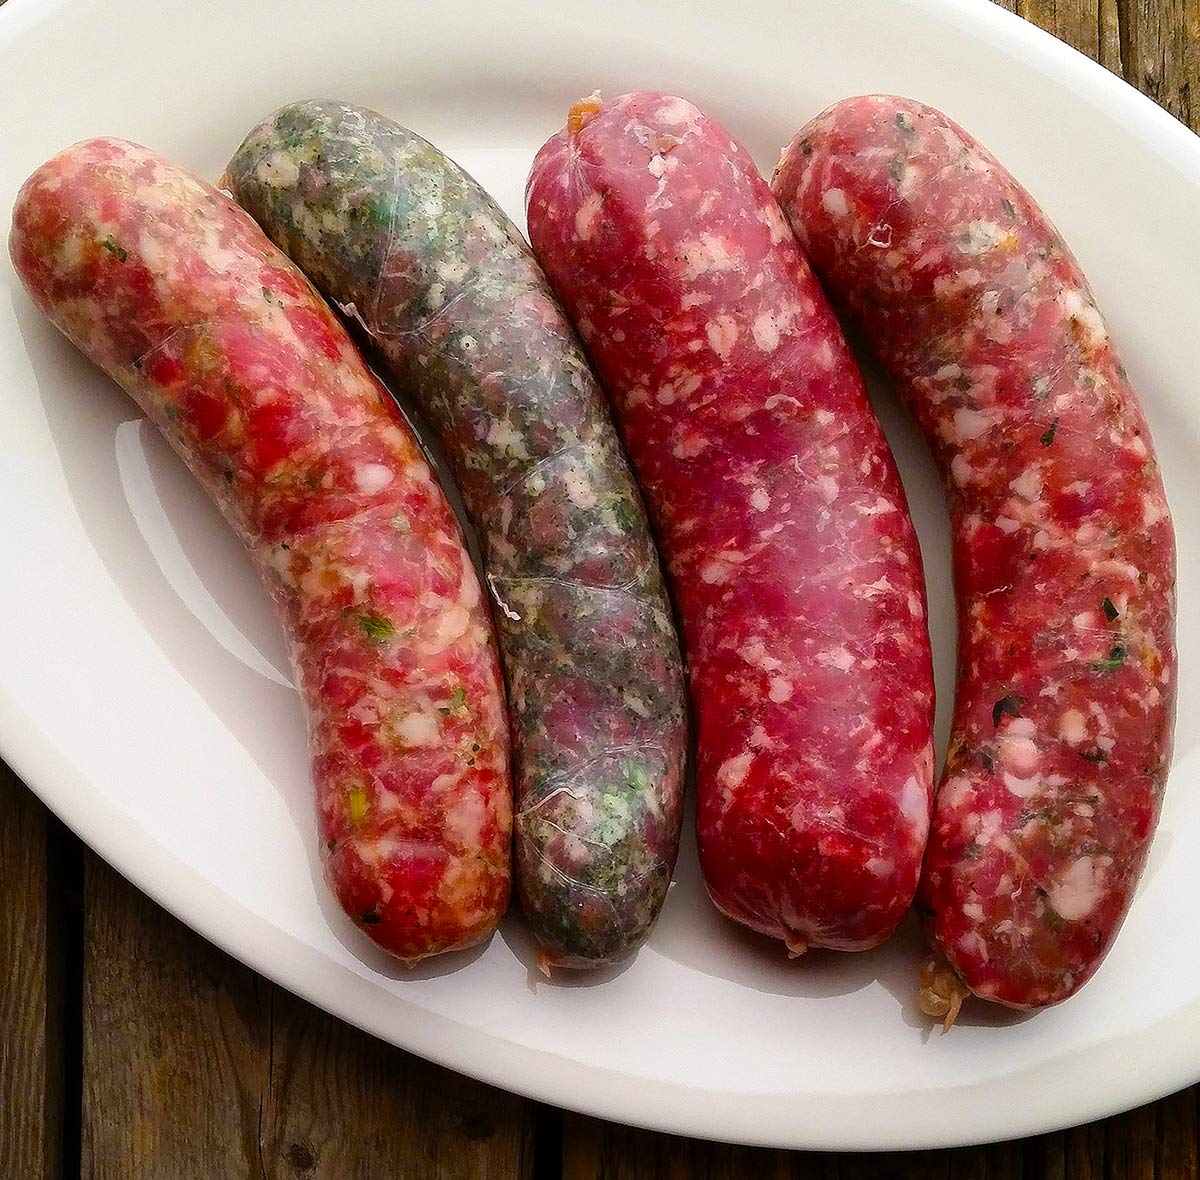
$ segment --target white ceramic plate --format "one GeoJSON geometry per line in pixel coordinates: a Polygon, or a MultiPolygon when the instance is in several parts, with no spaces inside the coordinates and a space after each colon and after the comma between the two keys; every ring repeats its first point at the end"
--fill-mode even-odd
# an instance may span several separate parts
{"type": "MultiPolygon", "coordinates": [[[[687,1134],[785,1146],[843,1148],[934,1146],[1022,1135],[1097,1117],[1153,1098],[1200,1078],[1200,796],[1198,778],[1200,531],[1200,401],[1194,396],[1200,365],[1200,140],[1101,68],[983,0],[725,0],[573,2],[305,3],[171,0],[11,0],[0,12],[0,74],[7,97],[0,147],[0,217],[6,221],[18,183],[47,156],[79,138],[110,133],[140,140],[212,178],[260,116],[295,97],[338,97],[372,105],[423,132],[476,174],[518,220],[530,157],[581,93],[661,87],[694,98],[746,142],[766,169],[797,126],[836,98],[877,89],[912,95],[941,107],[981,137],[1028,183],[1083,259],[1146,403],[1180,533],[1181,681],[1178,754],[1160,830],[1134,910],[1109,960],[1076,1000],[1032,1018],[972,1005],[949,1037],[934,1036],[912,1003],[919,942],[912,929],[865,956],[812,955],[797,963],[720,919],[706,900],[689,845],[652,942],[622,971],[544,981],[530,970],[531,944],[516,914],[485,949],[407,971],[391,966],[342,921],[318,880],[302,719],[276,626],[246,557],[163,443],[126,398],[45,325],[0,260],[0,552],[0,750],[21,775],[101,855],[198,931],[278,982],[381,1037],[500,1086],[610,1118],[687,1134]]],[[[912,428],[884,394],[880,407],[899,458],[925,548],[943,707],[950,702],[953,633],[944,514],[932,470],[912,428]]]]}

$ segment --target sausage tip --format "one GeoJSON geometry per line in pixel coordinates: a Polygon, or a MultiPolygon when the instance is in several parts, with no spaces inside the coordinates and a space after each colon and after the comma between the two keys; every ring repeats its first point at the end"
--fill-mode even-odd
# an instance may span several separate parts
{"type": "Polygon", "coordinates": [[[920,967],[917,1000],[918,1007],[924,1015],[941,1020],[943,1035],[953,1027],[964,1001],[971,993],[959,977],[945,961],[937,957],[931,957],[920,967]]]}
{"type": "Polygon", "coordinates": [[[602,102],[599,89],[596,89],[588,96],[573,104],[568,113],[567,122],[567,129],[569,137],[574,139],[601,108],[602,102]]]}
{"type": "Polygon", "coordinates": [[[784,937],[789,959],[795,959],[806,953],[810,946],[810,940],[803,934],[787,930],[784,937]]]}

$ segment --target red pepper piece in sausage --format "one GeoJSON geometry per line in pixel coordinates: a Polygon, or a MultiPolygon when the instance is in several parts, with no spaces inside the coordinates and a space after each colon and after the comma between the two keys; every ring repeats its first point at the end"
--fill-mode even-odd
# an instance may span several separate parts
{"type": "Polygon", "coordinates": [[[508,900],[511,808],[502,688],[487,610],[457,523],[414,439],[328,309],[296,268],[227,197],[142,147],[112,138],[74,145],[42,166],[24,185],[16,204],[9,248],[17,271],[34,300],[58,328],[136,400],[203,484],[258,563],[288,637],[309,727],[325,868],[332,888],[349,915],[384,949],[408,960],[477,943],[493,930],[508,900]]]}
{"type": "MultiPolygon", "coordinates": [[[[853,312],[924,430],[942,471],[950,504],[959,623],[959,679],[949,757],[939,793],[921,893],[936,941],[968,988],[979,996],[1019,1008],[1037,1008],[1069,998],[1092,975],[1113,941],[1145,859],[1170,759],[1175,682],[1173,532],[1146,421],[1079,266],[1050,222],[1002,165],[945,115],[908,99],[872,95],[838,103],[803,128],[783,155],[773,187],[828,290],[853,312]]],[[[953,988],[929,972],[923,1002],[932,1015],[952,1015],[953,988]]]]}
{"type": "Polygon", "coordinates": [[[644,93],[582,106],[537,156],[526,193],[531,242],[585,342],[613,404],[663,546],[684,630],[698,734],[698,837],[704,878],[718,908],[747,926],[784,940],[794,953],[811,944],[853,951],[879,944],[900,920],[916,888],[932,793],[932,678],[918,548],[896,469],[840,330],[765,184],[745,150],[692,104],[669,95],[644,93]]]}

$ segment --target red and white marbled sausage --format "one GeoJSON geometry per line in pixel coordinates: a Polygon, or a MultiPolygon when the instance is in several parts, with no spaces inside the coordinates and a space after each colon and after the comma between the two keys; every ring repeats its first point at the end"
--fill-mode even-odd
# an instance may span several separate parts
{"type": "Polygon", "coordinates": [[[33,299],[63,333],[132,395],[204,485],[259,564],[286,631],[308,718],[325,872],[342,906],[379,945],[406,960],[470,945],[489,935],[505,908],[509,890],[511,804],[502,688],[486,606],[456,521],[413,437],[333,316],[298,270],[227,197],[142,147],[115,139],[97,139],[71,147],[38,169],[19,193],[9,244],[15,266],[33,299]]]}
{"type": "Polygon", "coordinates": [[[713,900],[726,914],[799,950],[815,945],[855,951],[883,941],[903,915],[916,888],[932,798],[932,680],[919,553],[896,469],[842,335],[770,192],[745,151],[692,104],[668,95],[645,93],[583,104],[537,157],[526,194],[531,242],[583,337],[611,398],[663,544],[685,633],[698,735],[698,836],[703,872],[713,900]]]}
{"type": "MultiPolygon", "coordinates": [[[[911,100],[873,95],[838,103],[803,128],[783,155],[774,188],[828,290],[853,311],[924,429],[943,473],[951,510],[959,620],[959,684],[948,762],[938,797],[922,888],[936,940],[971,992],[1014,1007],[1040,1007],[1066,999],[1091,976],[1114,939],[1146,856],[1170,759],[1175,679],[1173,531],[1145,419],[1083,276],[1061,237],[1015,179],[969,135],[940,113],[911,100]]],[[[923,1002],[932,1015],[954,1016],[953,980],[927,972],[923,1002]]]]}

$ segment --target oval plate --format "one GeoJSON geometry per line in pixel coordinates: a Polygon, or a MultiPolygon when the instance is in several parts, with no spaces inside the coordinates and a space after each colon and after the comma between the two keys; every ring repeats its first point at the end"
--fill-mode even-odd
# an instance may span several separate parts
{"type": "MultiPolygon", "coordinates": [[[[651,944],[620,971],[543,981],[533,970],[530,940],[515,913],[486,949],[406,970],[380,957],[342,919],[319,882],[302,720],[276,625],[246,555],[134,405],[48,328],[19,287],[6,257],[0,263],[1,543],[0,750],[36,792],[103,857],[200,933],[291,990],[384,1039],[508,1089],[605,1117],[684,1134],[792,1147],[864,1149],[946,1145],[1024,1135],[1105,1115],[1183,1086],[1200,1076],[1200,948],[1193,911],[1200,889],[1200,791],[1196,791],[1200,681],[1182,681],[1178,753],[1161,825],[1133,912],[1109,960],[1076,1000],[1035,1017],[970,1005],[952,1036],[934,1036],[912,1003],[920,940],[911,927],[876,953],[786,960],[778,947],[732,928],[708,904],[689,845],[651,944]]],[[[516,0],[317,4],[11,0],[0,12],[0,73],[21,114],[6,121],[0,165],[0,213],[6,221],[18,185],[46,156],[96,133],[133,137],[214,178],[249,127],[275,106],[300,97],[337,97],[377,107],[424,133],[473,171],[519,221],[524,177],[533,154],[580,94],[656,87],[692,97],[743,139],[766,170],[796,127],[834,99],[871,90],[905,93],[945,109],[1003,157],[1059,223],[1092,279],[1152,421],[1180,534],[1182,668],[1200,667],[1190,604],[1200,558],[1200,401],[1194,394],[1200,363],[1200,140],[1105,70],[984,0],[776,0],[543,4],[516,0]]],[[[931,467],[911,425],[883,390],[876,398],[900,462],[926,552],[944,728],[954,664],[945,513],[931,467]]]]}

